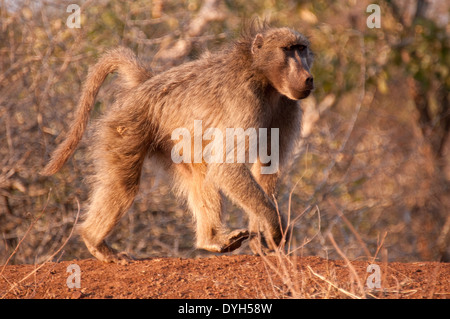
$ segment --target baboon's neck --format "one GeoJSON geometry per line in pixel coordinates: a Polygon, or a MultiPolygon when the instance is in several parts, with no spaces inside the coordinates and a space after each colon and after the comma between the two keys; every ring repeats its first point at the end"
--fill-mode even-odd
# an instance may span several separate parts
{"type": "Polygon", "coordinates": [[[231,72],[236,76],[240,76],[244,82],[249,81],[258,87],[259,90],[265,91],[271,87],[269,82],[262,72],[255,67],[253,62],[253,58],[251,52],[251,44],[246,41],[243,41],[234,43],[228,50],[223,53],[221,53],[227,61],[226,65],[229,67],[231,72]]]}

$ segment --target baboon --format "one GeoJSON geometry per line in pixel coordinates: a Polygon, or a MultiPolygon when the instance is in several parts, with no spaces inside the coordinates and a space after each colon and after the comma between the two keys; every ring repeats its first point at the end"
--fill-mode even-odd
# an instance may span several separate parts
{"type": "Polygon", "coordinates": [[[242,242],[250,237],[250,246],[254,249],[256,234],[262,239],[266,248],[273,250],[282,245],[284,220],[277,209],[274,197],[278,177],[300,132],[302,113],[298,101],[308,96],[315,86],[310,71],[313,60],[308,38],[289,28],[275,28],[257,22],[244,30],[240,38],[219,52],[205,54],[196,60],[175,67],[155,75],[141,63],[130,49],[117,48],[107,52],[89,72],[83,88],[75,118],[64,142],[57,147],[42,174],[51,175],[58,171],[73,153],[86,128],[90,112],[100,87],[108,74],[117,71],[119,79],[118,93],[114,103],[96,123],[90,154],[92,158],[95,173],[91,177],[91,192],[87,210],[81,228],[81,235],[89,251],[99,260],[107,262],[121,262],[129,257],[125,254],[117,253],[105,243],[105,239],[132,203],[138,190],[143,162],[147,156],[153,158],[170,174],[177,195],[184,199],[192,212],[196,225],[196,247],[214,252],[228,252],[240,247],[242,242]],[[258,160],[251,165],[247,163],[173,163],[171,152],[176,142],[170,138],[175,128],[186,128],[192,132],[194,120],[201,120],[204,129],[214,127],[223,130],[227,128],[279,128],[279,168],[274,174],[261,174],[261,168],[270,164],[258,160]],[[248,213],[249,229],[229,230],[222,224],[223,196],[226,196],[248,213]]]}

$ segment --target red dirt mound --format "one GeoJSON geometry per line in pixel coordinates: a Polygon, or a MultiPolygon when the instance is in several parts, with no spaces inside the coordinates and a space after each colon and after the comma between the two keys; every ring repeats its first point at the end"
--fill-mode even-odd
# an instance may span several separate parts
{"type": "Polygon", "coordinates": [[[433,262],[399,263],[379,263],[368,270],[369,262],[363,261],[352,262],[328,260],[317,257],[298,257],[292,258],[237,255],[192,259],[170,258],[154,258],[136,261],[125,265],[105,264],[95,260],[76,260],[40,265],[10,265],[0,268],[0,298],[56,298],[60,299],[113,298],[237,298],[241,299],[254,298],[405,298],[433,298],[446,299],[450,297],[450,264],[433,262]],[[377,279],[381,288],[376,288],[377,279]]]}

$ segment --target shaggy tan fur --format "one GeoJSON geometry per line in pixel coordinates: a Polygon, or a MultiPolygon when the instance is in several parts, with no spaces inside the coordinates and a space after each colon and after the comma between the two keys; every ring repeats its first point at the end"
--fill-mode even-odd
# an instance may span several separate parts
{"type": "Polygon", "coordinates": [[[307,39],[299,33],[287,28],[272,28],[265,25],[249,28],[238,41],[218,53],[209,53],[200,58],[155,75],[145,67],[129,49],[119,48],[107,52],[89,72],[82,93],[74,122],[65,140],[54,152],[42,174],[49,175],[58,171],[73,153],[83,134],[98,90],[109,73],[118,71],[121,87],[121,92],[115,102],[96,123],[94,140],[90,143],[95,172],[92,178],[92,191],[81,233],[90,252],[101,261],[120,262],[125,256],[115,252],[105,244],[105,239],[130,206],[138,190],[142,166],[146,156],[152,157],[173,176],[173,183],[177,194],[186,200],[197,222],[197,247],[216,252],[230,251],[240,246],[242,241],[261,231],[269,248],[275,249],[282,240],[283,219],[279,217],[273,198],[280,170],[290,154],[292,146],[299,135],[301,123],[301,111],[298,100],[307,97],[314,87],[310,69],[313,58],[307,39]],[[175,128],[187,128],[193,137],[193,120],[202,120],[203,130],[216,127],[224,132],[226,128],[256,128],[279,128],[279,158],[281,167],[273,174],[261,174],[262,162],[258,161],[250,168],[244,163],[174,163],[171,158],[171,151],[177,141],[170,139],[175,128]],[[225,194],[249,214],[249,229],[229,231],[221,224],[222,198],[225,194]]]}

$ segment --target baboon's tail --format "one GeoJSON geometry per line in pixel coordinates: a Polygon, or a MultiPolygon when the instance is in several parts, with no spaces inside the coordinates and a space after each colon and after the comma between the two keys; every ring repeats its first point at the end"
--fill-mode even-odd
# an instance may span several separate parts
{"type": "Polygon", "coordinates": [[[103,55],[100,59],[90,70],[83,87],[81,97],[76,112],[74,120],[68,133],[65,140],[59,145],[53,153],[49,162],[41,172],[42,175],[51,175],[55,173],[60,169],[73,153],[81,139],[86,128],[91,110],[98,92],[101,86],[108,74],[117,70],[121,79],[122,86],[128,89],[132,89],[152,76],[152,73],[140,62],[136,56],[130,49],[120,47],[109,51],[103,55]]]}

